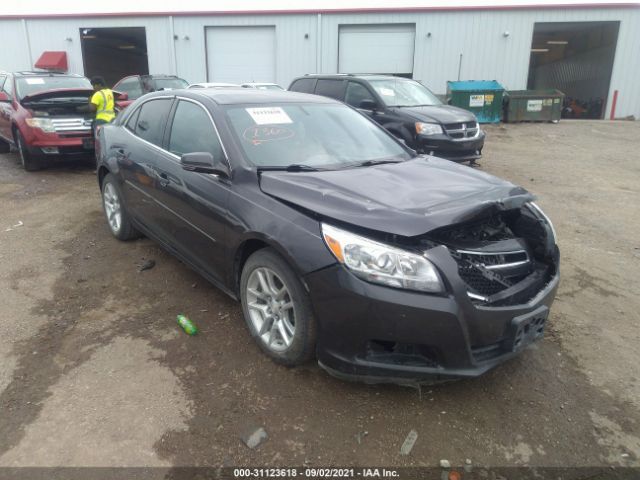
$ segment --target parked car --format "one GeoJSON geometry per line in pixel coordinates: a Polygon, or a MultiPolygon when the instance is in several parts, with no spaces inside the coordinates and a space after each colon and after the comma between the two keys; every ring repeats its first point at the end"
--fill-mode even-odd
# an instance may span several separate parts
{"type": "Polygon", "coordinates": [[[240,88],[240,85],[231,83],[215,82],[200,82],[202,83],[197,83],[189,85],[188,89],[209,88],[219,89],[222,88],[240,88]]]}
{"type": "Polygon", "coordinates": [[[243,83],[241,86],[244,88],[250,88],[262,90],[284,90],[280,85],[273,83],[243,83]]]}
{"type": "Polygon", "coordinates": [[[463,109],[443,104],[432,92],[419,82],[399,77],[376,75],[309,75],[294,79],[288,90],[327,96],[342,101],[360,110],[419,153],[434,155],[452,160],[473,162],[481,157],[485,136],[474,114],[463,109]]]}
{"type": "Polygon", "coordinates": [[[0,152],[8,152],[11,146],[15,146],[18,150],[21,162],[26,171],[32,171],[42,168],[49,162],[63,155],[92,157],[94,149],[92,126],[94,114],[85,108],[94,92],[89,80],[82,76],[73,74],[26,71],[9,73],[0,73],[0,152]]]}
{"type": "Polygon", "coordinates": [[[166,90],[183,89],[188,87],[189,83],[185,80],[174,75],[156,74],[151,75],[133,75],[125,77],[117,82],[113,87],[114,91],[127,94],[127,99],[116,102],[118,108],[124,109],[136,99],[147,93],[162,90],[166,90]]]}
{"type": "Polygon", "coordinates": [[[201,89],[149,94],[132,104],[114,123],[104,126],[98,133],[98,179],[108,226],[115,237],[124,241],[145,233],[240,303],[248,329],[264,353],[280,364],[297,365],[316,356],[321,366],[334,375],[374,382],[412,383],[479,375],[511,357],[542,336],[559,280],[559,252],[552,224],[525,189],[482,172],[435,157],[418,155],[366,116],[348,106],[326,97],[273,91],[201,89]]]}

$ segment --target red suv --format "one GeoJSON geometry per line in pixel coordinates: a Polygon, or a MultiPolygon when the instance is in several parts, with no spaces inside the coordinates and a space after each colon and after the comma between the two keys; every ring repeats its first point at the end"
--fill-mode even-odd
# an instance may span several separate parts
{"type": "Polygon", "coordinates": [[[94,93],[90,81],[85,77],[73,74],[46,72],[22,72],[6,73],[0,72],[0,152],[8,152],[11,145],[15,146],[18,150],[23,167],[29,172],[42,168],[50,160],[62,155],[66,156],[73,155],[94,157],[94,142],[92,132],[93,113],[89,112],[87,108],[89,98],[94,93]]]}

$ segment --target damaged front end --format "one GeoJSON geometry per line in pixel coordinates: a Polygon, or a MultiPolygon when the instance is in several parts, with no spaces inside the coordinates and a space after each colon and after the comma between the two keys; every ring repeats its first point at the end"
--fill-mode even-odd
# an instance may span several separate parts
{"type": "Polygon", "coordinates": [[[459,276],[468,287],[467,294],[474,304],[482,305],[503,306],[525,304],[535,297],[557,275],[559,267],[559,252],[552,224],[539,207],[533,202],[527,202],[519,208],[506,210],[490,209],[486,215],[471,221],[437,229],[419,238],[417,243],[429,249],[442,244],[448,249],[451,256],[457,263],[459,276]]]}

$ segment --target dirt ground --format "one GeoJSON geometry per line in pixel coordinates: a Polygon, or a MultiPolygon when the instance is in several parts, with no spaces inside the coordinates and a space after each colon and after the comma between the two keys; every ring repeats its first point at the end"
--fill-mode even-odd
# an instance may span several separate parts
{"type": "Polygon", "coordinates": [[[490,126],[481,169],[524,186],[539,196],[539,202],[556,224],[562,255],[562,280],[546,337],[521,356],[479,378],[417,390],[391,386],[371,386],[337,381],[313,364],[295,370],[277,366],[262,355],[245,330],[238,305],[147,239],[123,244],[112,237],[103,218],[95,175],[87,165],[67,163],[33,174],[21,171],[16,154],[0,155],[0,466],[112,466],[361,465],[436,466],[441,458],[460,465],[470,458],[475,465],[600,466],[640,466],[640,284],[638,278],[640,254],[640,122],[562,122],[558,124],[490,126]],[[239,438],[245,431],[263,426],[270,437],[256,449],[248,449],[239,438]],[[177,313],[188,314],[202,330],[196,337],[187,336],[174,324],[177,313]],[[399,448],[412,428],[419,434],[411,455],[400,456],[399,448]],[[140,273],[137,267],[152,258],[156,267],[140,273]]]}

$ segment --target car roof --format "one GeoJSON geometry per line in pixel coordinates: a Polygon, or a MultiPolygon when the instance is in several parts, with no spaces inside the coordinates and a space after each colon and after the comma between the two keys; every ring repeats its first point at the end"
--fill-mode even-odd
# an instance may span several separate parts
{"type": "Polygon", "coordinates": [[[17,76],[59,76],[81,78],[86,78],[82,75],[72,73],[52,71],[48,71],[44,70],[45,71],[24,71],[12,72],[17,76]]]}
{"type": "Polygon", "coordinates": [[[377,74],[306,74],[305,76],[296,78],[295,80],[306,78],[327,79],[344,79],[348,78],[352,79],[369,80],[386,80],[390,79],[397,80],[406,80],[415,81],[415,80],[397,76],[377,74]]]}
{"type": "Polygon", "coordinates": [[[143,75],[139,75],[140,77],[151,78],[175,78],[182,79],[176,75],[166,74],[145,74],[143,75]]]}
{"type": "Polygon", "coordinates": [[[274,90],[236,89],[185,89],[156,92],[148,95],[155,97],[180,95],[187,98],[198,99],[205,97],[220,105],[247,104],[301,103],[336,104],[342,103],[330,98],[308,94],[294,92],[274,90]]]}
{"type": "Polygon", "coordinates": [[[196,83],[190,84],[190,87],[196,86],[209,87],[240,87],[240,85],[238,84],[219,82],[198,82],[200,83],[196,83]]]}

